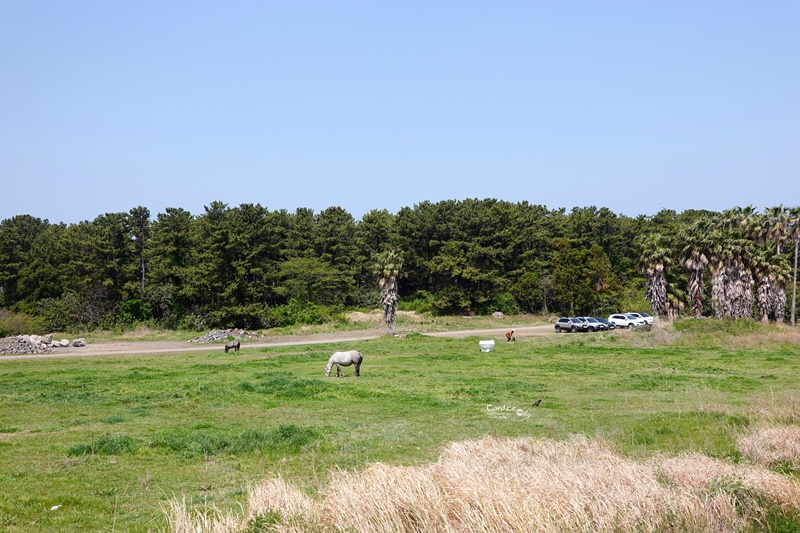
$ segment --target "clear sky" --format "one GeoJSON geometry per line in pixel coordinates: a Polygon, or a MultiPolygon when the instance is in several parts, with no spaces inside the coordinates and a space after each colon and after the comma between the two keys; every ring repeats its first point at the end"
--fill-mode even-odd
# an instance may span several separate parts
{"type": "Polygon", "coordinates": [[[0,0],[0,220],[23,213],[67,224],[143,205],[154,215],[177,206],[199,215],[210,202],[259,203],[271,210],[341,206],[358,219],[372,209],[398,210],[428,200],[488,198],[544,204],[549,208],[596,206],[631,216],[654,214],[663,208],[720,210],[735,206],[800,205],[800,3],[796,1],[505,1],[326,1],[0,0]]]}

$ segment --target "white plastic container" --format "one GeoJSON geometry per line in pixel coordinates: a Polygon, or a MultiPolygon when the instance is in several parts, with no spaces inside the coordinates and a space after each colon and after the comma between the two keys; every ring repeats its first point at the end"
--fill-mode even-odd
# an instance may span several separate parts
{"type": "Polygon", "coordinates": [[[479,340],[479,345],[481,352],[490,352],[494,350],[495,345],[495,341],[493,340],[481,340],[480,342],[479,340]]]}

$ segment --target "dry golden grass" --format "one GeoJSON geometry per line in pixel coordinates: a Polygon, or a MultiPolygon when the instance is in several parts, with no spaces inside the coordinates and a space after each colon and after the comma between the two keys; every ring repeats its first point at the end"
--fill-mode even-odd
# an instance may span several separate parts
{"type": "Polygon", "coordinates": [[[771,332],[767,335],[757,332],[735,337],[726,344],[733,348],[748,348],[752,349],[763,348],[770,348],[776,346],[800,346],[800,335],[797,334],[797,330],[787,326],[777,326],[778,331],[771,332]]]}
{"type": "Polygon", "coordinates": [[[767,466],[789,466],[793,469],[800,467],[800,427],[796,426],[764,427],[756,430],[750,434],[740,437],[737,443],[739,451],[743,456],[755,463],[767,466]]]}
{"type": "Polygon", "coordinates": [[[649,348],[666,346],[674,344],[682,335],[675,331],[671,321],[662,319],[653,324],[649,330],[640,330],[627,331],[622,329],[618,331],[618,334],[627,334],[627,341],[633,346],[645,348],[649,348]]]}
{"type": "Polygon", "coordinates": [[[534,531],[651,532],[731,532],[745,529],[763,516],[762,501],[786,510],[800,510],[800,483],[757,465],[736,465],[697,454],[652,459],[637,463],[618,454],[601,441],[576,436],[565,442],[527,438],[512,439],[490,438],[449,444],[436,464],[408,467],[374,464],[360,472],[337,471],[314,499],[276,477],[251,488],[246,511],[237,523],[215,510],[206,519],[191,513],[184,502],[174,501],[170,513],[170,529],[177,533],[222,531],[243,532],[257,517],[269,515],[276,523],[270,525],[271,531],[446,532],[530,532],[534,531]]]}
{"type": "Polygon", "coordinates": [[[725,493],[727,497],[732,497],[738,505],[744,504],[758,513],[756,501],[742,501],[742,497],[760,497],[785,511],[792,509],[800,509],[800,484],[795,480],[779,474],[761,466],[744,464],[736,465],[708,457],[697,452],[679,457],[664,459],[658,462],[658,468],[668,481],[688,490],[706,494],[725,493]]]}
{"type": "MultiPolygon", "coordinates": [[[[764,324],[743,320],[730,323],[720,322],[710,319],[699,319],[713,327],[706,330],[700,329],[695,330],[691,328],[680,332],[675,339],[675,345],[681,345],[694,346],[698,344],[723,347],[734,349],[774,349],[779,346],[795,348],[800,346],[800,330],[787,324],[764,324]]],[[[675,329],[674,325],[665,324],[665,329],[675,329]]]]}
{"type": "Polygon", "coordinates": [[[795,424],[800,422],[800,398],[793,396],[780,395],[772,399],[759,402],[753,405],[750,409],[752,416],[768,426],[775,426],[795,424]]]}
{"type": "Polygon", "coordinates": [[[636,330],[629,332],[622,330],[616,333],[621,334],[631,333],[626,338],[631,346],[646,347],[679,346],[686,347],[708,346],[721,347],[732,349],[768,349],[772,350],[776,347],[784,347],[792,349],[800,346],[800,330],[785,324],[764,324],[745,321],[727,323],[709,319],[685,319],[679,322],[661,318],[648,330],[636,330]],[[709,327],[685,327],[693,323],[709,327]]]}
{"type": "Polygon", "coordinates": [[[276,513],[283,519],[272,530],[278,532],[310,531],[311,525],[320,523],[318,504],[298,489],[285,482],[281,477],[264,480],[248,490],[247,514],[245,518],[245,523],[250,523],[258,517],[270,513],[276,513]]]}
{"type": "Polygon", "coordinates": [[[722,403],[709,403],[698,407],[699,410],[711,413],[719,413],[735,417],[745,417],[750,420],[758,421],[758,426],[762,428],[779,426],[800,424],[800,399],[792,394],[781,393],[773,397],[760,399],[745,407],[735,406],[722,403]]]}
{"type": "Polygon", "coordinates": [[[168,530],[172,532],[189,533],[225,533],[241,531],[242,525],[242,519],[230,512],[225,513],[214,507],[207,507],[195,509],[188,505],[185,498],[179,499],[174,499],[169,502],[169,508],[164,510],[168,520],[168,530]]]}

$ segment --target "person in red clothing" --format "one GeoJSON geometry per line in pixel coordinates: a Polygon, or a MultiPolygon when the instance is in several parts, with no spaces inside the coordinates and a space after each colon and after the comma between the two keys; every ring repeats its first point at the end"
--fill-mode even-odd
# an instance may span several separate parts
{"type": "Polygon", "coordinates": [[[515,329],[514,331],[513,329],[508,331],[505,334],[507,341],[507,342],[514,341],[516,340],[514,336],[515,329]]]}

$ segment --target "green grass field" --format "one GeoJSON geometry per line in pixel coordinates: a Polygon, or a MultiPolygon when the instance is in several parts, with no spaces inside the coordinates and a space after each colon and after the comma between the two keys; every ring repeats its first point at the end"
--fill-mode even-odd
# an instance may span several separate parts
{"type": "Polygon", "coordinates": [[[313,492],[335,467],[355,470],[375,461],[407,465],[435,460],[445,443],[488,435],[563,438],[575,433],[602,438],[630,457],[646,457],[656,452],[701,451],[712,456],[737,460],[736,437],[766,411],[800,399],[800,344],[797,332],[784,327],[701,322],[642,333],[629,331],[522,339],[515,343],[498,342],[495,351],[484,355],[478,348],[478,337],[463,339],[434,338],[416,334],[347,345],[336,344],[264,349],[243,348],[240,353],[204,352],[150,356],[1,361],[0,370],[0,531],[144,531],[165,528],[164,505],[173,496],[226,508],[238,506],[250,483],[279,474],[313,492]],[[346,367],[342,379],[324,377],[325,362],[333,350],[357,348],[366,356],[359,379],[346,367]]]}

